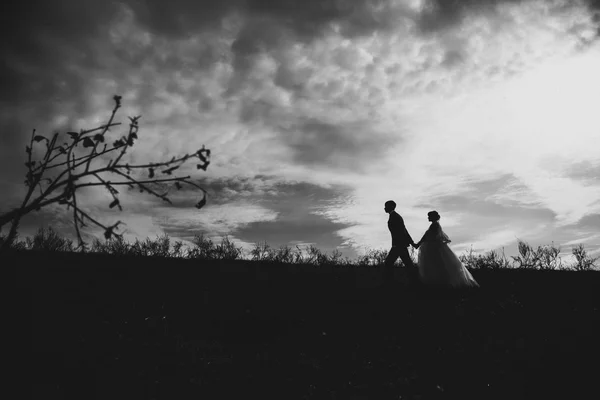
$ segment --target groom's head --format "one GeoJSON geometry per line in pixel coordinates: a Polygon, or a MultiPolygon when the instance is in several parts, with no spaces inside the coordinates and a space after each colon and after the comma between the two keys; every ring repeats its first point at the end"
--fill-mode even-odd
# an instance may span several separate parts
{"type": "Polygon", "coordinates": [[[385,203],[385,205],[384,209],[386,213],[389,213],[395,210],[396,206],[396,204],[394,201],[390,200],[385,203]]]}

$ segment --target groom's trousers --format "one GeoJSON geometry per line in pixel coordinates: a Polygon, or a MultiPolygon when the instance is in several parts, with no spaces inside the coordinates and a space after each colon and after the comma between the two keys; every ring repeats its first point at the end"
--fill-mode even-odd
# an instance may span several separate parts
{"type": "Polygon", "coordinates": [[[384,278],[385,282],[390,283],[393,281],[393,270],[395,261],[400,257],[401,260],[407,269],[408,276],[411,283],[418,283],[418,272],[417,268],[414,264],[409,254],[407,247],[399,246],[392,246],[385,261],[385,265],[384,278]]]}

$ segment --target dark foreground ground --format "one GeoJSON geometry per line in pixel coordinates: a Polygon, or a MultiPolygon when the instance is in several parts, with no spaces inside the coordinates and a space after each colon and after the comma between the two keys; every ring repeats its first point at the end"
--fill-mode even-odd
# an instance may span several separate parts
{"type": "Polygon", "coordinates": [[[412,292],[403,287],[403,269],[397,269],[398,289],[385,291],[377,287],[381,275],[377,269],[266,265],[245,262],[204,264],[190,261],[28,254],[1,256],[0,263],[14,290],[13,307],[22,321],[28,347],[23,398],[44,399],[302,399],[408,399],[413,398],[492,399],[599,399],[600,352],[598,348],[600,272],[502,270],[472,272],[482,288],[472,293],[449,293],[437,290],[412,292]]]}

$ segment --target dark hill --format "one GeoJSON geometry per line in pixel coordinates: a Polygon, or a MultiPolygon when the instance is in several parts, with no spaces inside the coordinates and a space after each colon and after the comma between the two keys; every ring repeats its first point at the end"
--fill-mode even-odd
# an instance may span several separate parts
{"type": "Polygon", "coordinates": [[[483,399],[594,398],[600,352],[598,348],[600,272],[501,270],[471,272],[482,288],[474,291],[451,292],[440,289],[413,291],[405,287],[403,269],[397,270],[398,288],[382,290],[378,268],[263,264],[246,261],[207,261],[25,252],[1,255],[0,263],[11,285],[12,303],[31,337],[32,361],[26,379],[34,398],[113,399],[228,399],[251,398],[376,399],[423,398],[483,399]]]}

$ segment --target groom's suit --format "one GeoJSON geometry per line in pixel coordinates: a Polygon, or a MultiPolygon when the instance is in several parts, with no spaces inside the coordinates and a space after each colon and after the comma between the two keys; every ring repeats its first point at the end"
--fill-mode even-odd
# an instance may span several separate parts
{"type": "Polygon", "coordinates": [[[391,233],[392,239],[392,247],[385,261],[385,278],[386,283],[391,283],[393,280],[393,265],[399,256],[403,263],[408,269],[408,272],[410,279],[413,283],[417,283],[418,279],[418,273],[417,268],[412,261],[407,248],[409,245],[414,244],[414,242],[406,228],[402,217],[395,211],[391,211],[389,214],[388,227],[391,233]]]}

